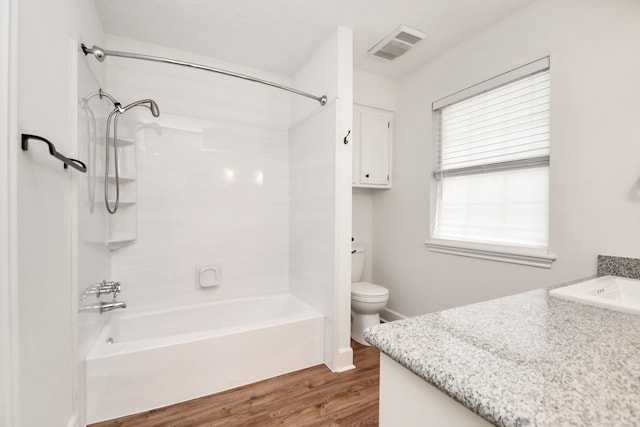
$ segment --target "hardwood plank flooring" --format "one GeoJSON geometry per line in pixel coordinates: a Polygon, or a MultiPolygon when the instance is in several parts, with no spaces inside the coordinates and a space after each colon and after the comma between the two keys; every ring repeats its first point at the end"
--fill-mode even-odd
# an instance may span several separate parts
{"type": "Polygon", "coordinates": [[[88,427],[193,427],[274,426],[278,425],[320,427],[369,427],[378,426],[379,372],[379,353],[377,349],[351,341],[356,369],[340,373],[332,373],[324,364],[212,395],[149,411],[91,425],[88,427]]]}

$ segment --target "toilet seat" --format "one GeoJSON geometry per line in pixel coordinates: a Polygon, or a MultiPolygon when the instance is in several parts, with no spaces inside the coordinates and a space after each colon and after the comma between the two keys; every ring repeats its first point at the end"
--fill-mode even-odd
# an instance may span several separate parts
{"type": "Polygon", "coordinates": [[[351,284],[351,296],[353,300],[365,302],[379,302],[383,301],[387,299],[389,294],[389,290],[382,286],[375,284],[367,282],[357,282],[351,284]]]}

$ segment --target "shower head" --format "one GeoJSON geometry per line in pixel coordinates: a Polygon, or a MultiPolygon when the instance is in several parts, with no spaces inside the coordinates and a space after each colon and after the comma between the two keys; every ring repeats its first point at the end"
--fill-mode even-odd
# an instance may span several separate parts
{"type": "Polygon", "coordinates": [[[159,117],[160,113],[159,108],[156,102],[152,100],[149,100],[150,107],[149,105],[149,107],[153,116],[155,117],[159,117]]]}
{"type": "Polygon", "coordinates": [[[121,114],[132,108],[138,106],[143,106],[149,108],[151,112],[154,117],[159,117],[160,114],[158,105],[154,100],[150,99],[146,99],[142,100],[136,101],[126,106],[121,108],[121,114]]]}

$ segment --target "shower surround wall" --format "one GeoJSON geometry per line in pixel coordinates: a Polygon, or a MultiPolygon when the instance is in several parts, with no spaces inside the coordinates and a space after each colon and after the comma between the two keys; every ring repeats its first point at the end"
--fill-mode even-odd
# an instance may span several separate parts
{"type": "Polygon", "coordinates": [[[107,86],[112,94],[123,101],[152,97],[160,105],[160,118],[143,117],[126,125],[134,130],[137,150],[137,239],[135,244],[111,252],[111,278],[123,282],[121,298],[132,308],[170,306],[288,291],[325,315],[325,363],[335,371],[353,368],[349,336],[350,311],[349,248],[351,205],[350,181],[351,147],[341,142],[351,126],[352,58],[350,30],[336,29],[292,79],[128,39],[110,37],[106,48],[182,59],[239,72],[329,97],[327,106],[273,88],[210,73],[162,64],[116,58],[107,59],[107,86]],[[219,269],[220,287],[197,289],[197,267],[213,266],[219,269]]]}
{"type": "MultiPolygon", "coordinates": [[[[288,237],[289,223],[288,203],[289,191],[288,151],[289,97],[286,93],[247,82],[196,70],[181,69],[166,65],[114,58],[108,58],[107,84],[113,94],[127,102],[131,99],[154,98],[160,106],[160,118],[139,116],[146,124],[140,124],[135,135],[137,150],[137,196],[138,226],[136,243],[112,253],[112,278],[123,282],[122,298],[131,309],[151,305],[170,305],[231,298],[287,290],[289,261],[288,237]],[[218,266],[220,273],[220,287],[196,290],[197,266],[218,266]]],[[[110,48],[190,60],[210,64],[212,60],[129,40],[110,39],[110,48]]],[[[250,70],[240,70],[234,65],[213,63],[217,67],[231,69],[282,82],[284,78],[250,70]]],[[[124,115],[121,120],[125,125],[128,118],[124,115]]]]}

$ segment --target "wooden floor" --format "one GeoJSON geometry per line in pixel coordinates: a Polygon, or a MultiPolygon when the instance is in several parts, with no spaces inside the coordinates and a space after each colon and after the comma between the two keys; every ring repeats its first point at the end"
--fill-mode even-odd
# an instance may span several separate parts
{"type": "Polygon", "coordinates": [[[363,346],[352,341],[356,369],[341,373],[332,373],[326,366],[321,365],[216,394],[174,405],[117,419],[94,424],[89,427],[114,427],[118,426],[135,427],[163,426],[182,427],[207,426],[274,426],[278,425],[335,427],[378,426],[379,370],[379,353],[376,348],[363,346]]]}

